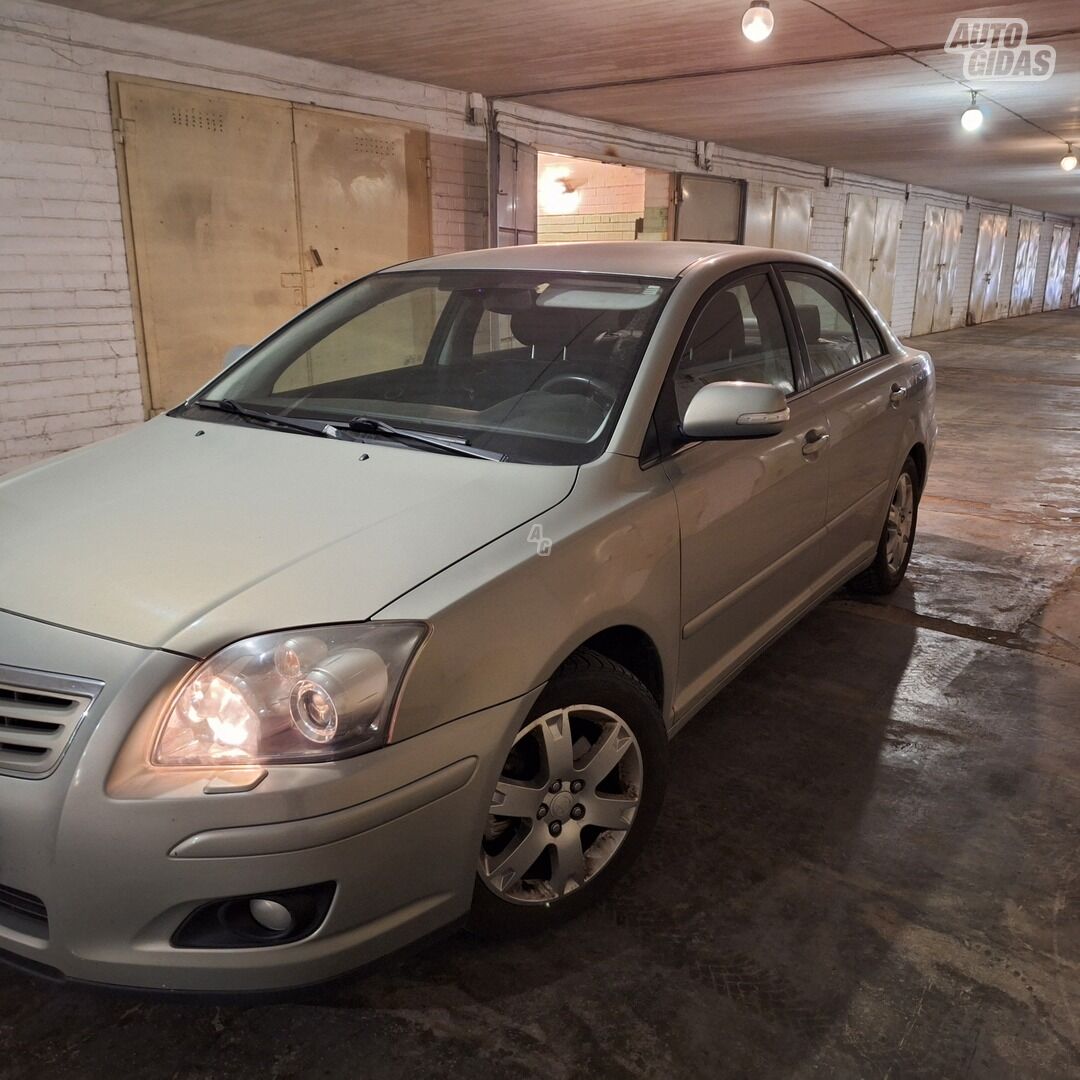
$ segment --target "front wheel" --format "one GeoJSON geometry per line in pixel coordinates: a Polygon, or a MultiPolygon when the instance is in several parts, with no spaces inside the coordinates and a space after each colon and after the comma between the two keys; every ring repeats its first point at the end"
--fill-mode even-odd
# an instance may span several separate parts
{"type": "Polygon", "coordinates": [[[896,481],[874,561],[868,568],[849,583],[851,591],[869,595],[885,595],[894,591],[904,578],[911,555],[916,528],[919,497],[919,474],[913,458],[908,457],[896,481]]]}
{"type": "Polygon", "coordinates": [[[645,686],[624,667],[587,648],[573,655],[552,678],[513,744],[493,793],[480,853],[470,924],[481,935],[502,937],[539,930],[570,917],[599,898],[628,867],[642,847],[657,818],[666,786],[667,738],[657,704],[645,686]]]}

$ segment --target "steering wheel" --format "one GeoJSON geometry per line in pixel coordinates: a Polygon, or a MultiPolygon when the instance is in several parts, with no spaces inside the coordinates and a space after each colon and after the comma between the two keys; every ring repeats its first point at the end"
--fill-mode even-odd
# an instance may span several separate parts
{"type": "Polygon", "coordinates": [[[554,376],[546,381],[538,388],[542,391],[559,394],[566,393],[579,393],[594,399],[603,406],[610,406],[618,396],[614,388],[602,379],[582,374],[562,373],[554,376]]]}

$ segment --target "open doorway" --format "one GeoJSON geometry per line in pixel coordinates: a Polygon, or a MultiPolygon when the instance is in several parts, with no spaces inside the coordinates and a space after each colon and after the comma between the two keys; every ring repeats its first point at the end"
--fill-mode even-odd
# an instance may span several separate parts
{"type": "Polygon", "coordinates": [[[671,175],[664,171],[596,161],[543,152],[538,155],[537,180],[537,241],[541,243],[669,239],[669,210],[671,199],[671,175]]]}

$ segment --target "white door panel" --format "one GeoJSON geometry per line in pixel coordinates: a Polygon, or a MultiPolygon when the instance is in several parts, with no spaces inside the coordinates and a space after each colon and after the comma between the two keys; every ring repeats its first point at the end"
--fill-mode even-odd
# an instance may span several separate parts
{"type": "Polygon", "coordinates": [[[952,325],[952,311],[961,235],[963,230],[963,211],[928,205],[925,211],[912,330],[912,336],[941,332],[952,325]]]}
{"type": "Polygon", "coordinates": [[[891,323],[895,283],[895,270],[902,224],[904,203],[900,200],[877,198],[872,266],[868,296],[870,301],[886,321],[891,323]]]}
{"type": "Polygon", "coordinates": [[[980,216],[979,231],[977,239],[967,323],[976,324],[997,319],[1005,243],[1009,219],[1003,215],[985,213],[980,216]]]}
{"type": "Polygon", "coordinates": [[[1018,240],[1012,288],[1009,307],[1009,316],[1027,315],[1032,311],[1034,300],[1034,286],[1037,269],[1040,237],[1040,224],[1029,218],[1020,218],[1018,240]]]}
{"type": "Polygon", "coordinates": [[[497,245],[501,247],[535,243],[537,238],[537,153],[534,147],[500,135],[497,204],[497,245]]]}
{"type": "Polygon", "coordinates": [[[1053,227],[1048,270],[1044,294],[1044,310],[1057,310],[1063,306],[1062,300],[1065,293],[1065,278],[1071,232],[1070,227],[1059,225],[1053,227]]]}
{"type": "Polygon", "coordinates": [[[812,192],[808,189],[777,186],[775,196],[772,246],[777,249],[804,252],[809,251],[813,211],[812,192]]]}
{"type": "Polygon", "coordinates": [[[925,211],[911,336],[918,336],[932,332],[937,290],[937,280],[941,255],[944,221],[944,208],[928,205],[925,211]]]}

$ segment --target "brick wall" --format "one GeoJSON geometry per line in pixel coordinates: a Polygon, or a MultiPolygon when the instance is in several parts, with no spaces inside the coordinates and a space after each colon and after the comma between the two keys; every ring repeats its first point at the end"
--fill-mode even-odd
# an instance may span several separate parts
{"type": "Polygon", "coordinates": [[[636,235],[635,223],[644,215],[646,170],[541,153],[538,157],[538,178],[540,197],[538,212],[538,241],[542,243],[555,242],[633,240],[636,235]],[[573,213],[549,213],[544,206],[544,192],[561,177],[573,184],[577,205],[573,213]]]}
{"type": "Polygon", "coordinates": [[[482,130],[466,126],[464,94],[92,16],[38,3],[0,0],[0,473],[48,455],[110,436],[142,421],[144,409],[122,223],[107,79],[109,71],[323,105],[426,127],[431,132],[433,245],[437,253],[486,244],[486,153],[482,130]]]}
{"type": "Polygon", "coordinates": [[[432,169],[431,191],[432,205],[433,252],[437,254],[487,247],[487,155],[486,142],[445,136],[432,136],[430,142],[432,169]]]}
{"type": "Polygon", "coordinates": [[[538,243],[594,241],[634,240],[636,236],[636,223],[643,214],[632,212],[606,214],[598,213],[563,215],[538,215],[538,243]]]}

